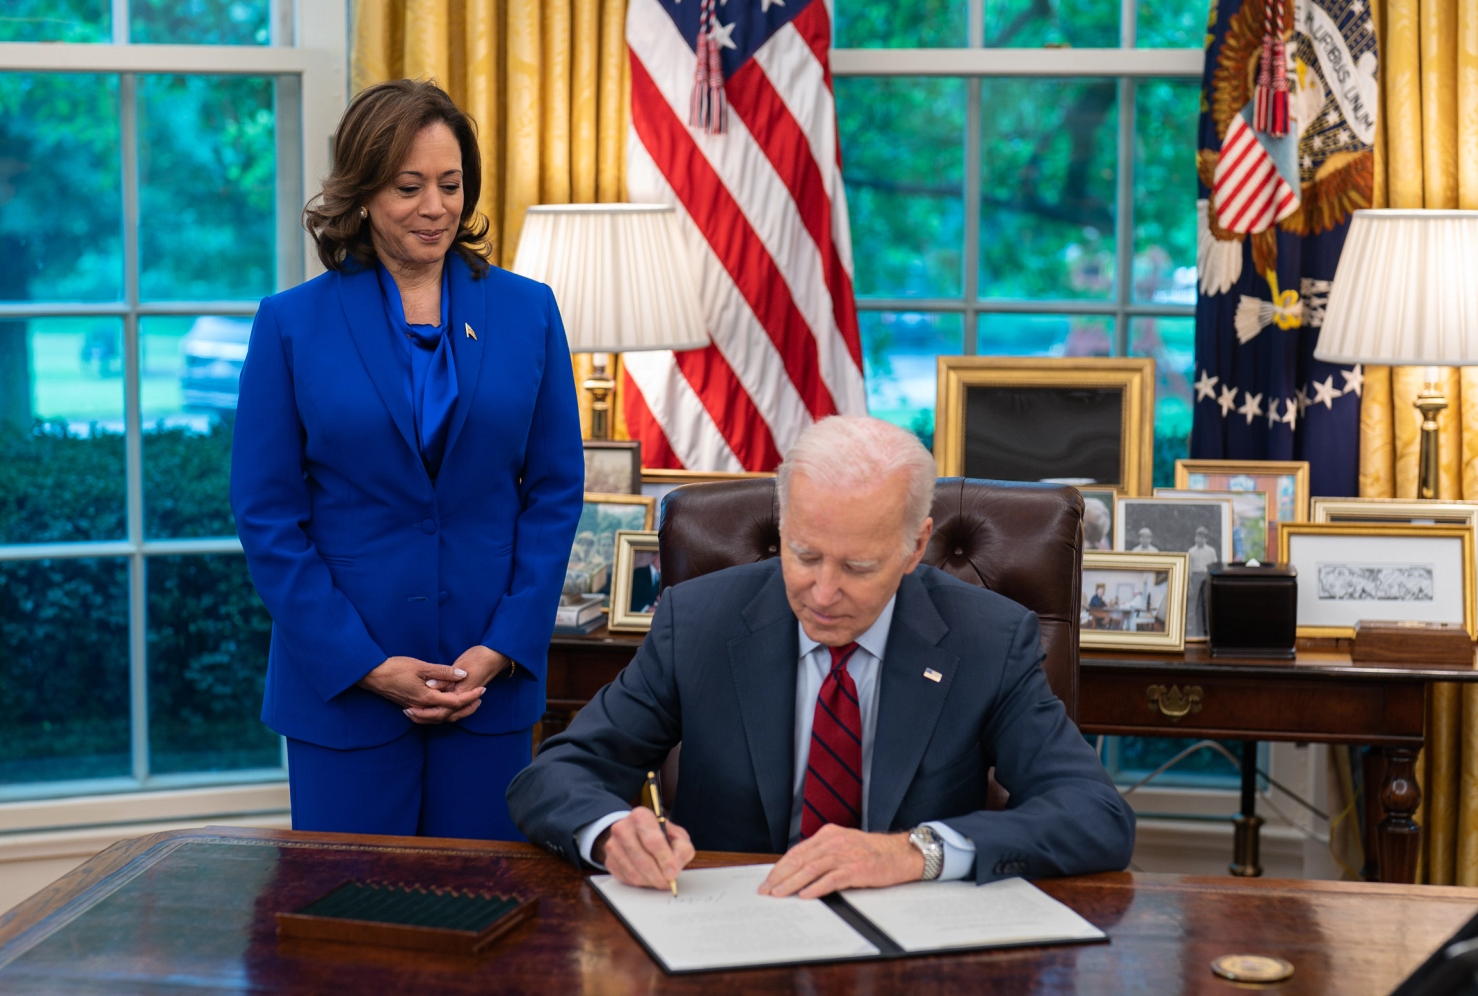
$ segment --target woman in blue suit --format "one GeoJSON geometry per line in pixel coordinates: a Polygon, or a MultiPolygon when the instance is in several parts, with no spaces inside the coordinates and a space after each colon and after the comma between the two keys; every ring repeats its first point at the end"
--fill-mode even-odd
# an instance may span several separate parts
{"type": "Polygon", "coordinates": [[[472,123],[434,83],[401,80],[372,86],[353,99],[336,132],[334,169],[303,215],[327,273],[261,302],[241,377],[233,450],[231,500],[251,576],[274,621],[262,719],[287,738],[293,825],[297,829],[518,839],[504,802],[505,785],[531,758],[531,728],[544,711],[545,656],[584,488],[582,446],[569,351],[550,288],[491,266],[484,257],[487,222],[475,213],[482,169],[472,123]]]}

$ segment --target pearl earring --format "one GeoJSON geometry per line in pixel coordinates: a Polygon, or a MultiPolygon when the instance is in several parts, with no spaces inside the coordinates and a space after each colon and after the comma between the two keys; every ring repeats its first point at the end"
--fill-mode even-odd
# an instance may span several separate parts
{"type": "Polygon", "coordinates": [[[366,206],[359,206],[359,216],[362,221],[368,218],[368,212],[366,206]]]}

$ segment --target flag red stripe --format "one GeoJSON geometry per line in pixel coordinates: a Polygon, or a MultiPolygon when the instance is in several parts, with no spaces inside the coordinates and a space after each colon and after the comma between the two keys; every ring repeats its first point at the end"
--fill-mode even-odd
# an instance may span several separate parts
{"type": "Polygon", "coordinates": [[[677,367],[699,397],[735,454],[747,469],[772,469],[778,465],[782,456],[767,423],[752,398],[737,378],[717,347],[711,346],[703,349],[684,351],[673,354],[677,367]]]}
{"type": "Polygon", "coordinates": [[[622,402],[628,429],[641,444],[641,456],[643,467],[681,467],[683,463],[673,448],[659,421],[653,414],[636,382],[623,371],[622,402]]]}
{"type": "MultiPolygon", "coordinates": [[[[636,132],[698,228],[709,243],[780,354],[786,370],[808,410],[818,419],[837,410],[822,378],[816,344],[809,327],[792,298],[780,272],[738,204],[697,147],[685,125],[676,118],[639,58],[631,57],[632,119],[636,132]]],[[[706,397],[704,405],[714,410],[706,397]]]]}

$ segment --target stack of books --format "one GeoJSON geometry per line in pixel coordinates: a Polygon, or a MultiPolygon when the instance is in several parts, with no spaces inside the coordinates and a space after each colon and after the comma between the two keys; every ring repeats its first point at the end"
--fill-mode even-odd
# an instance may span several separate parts
{"type": "Polygon", "coordinates": [[[554,632],[566,634],[581,634],[590,632],[600,627],[605,621],[604,607],[606,595],[586,593],[579,595],[567,595],[562,597],[556,613],[554,632]]]}

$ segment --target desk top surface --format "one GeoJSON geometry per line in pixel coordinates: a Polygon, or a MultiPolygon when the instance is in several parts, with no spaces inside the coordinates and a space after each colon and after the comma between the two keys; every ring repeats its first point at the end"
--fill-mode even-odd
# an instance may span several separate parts
{"type": "MultiPolygon", "coordinates": [[[[0,918],[0,990],[7,992],[127,993],[160,991],[525,992],[697,992],[721,983],[750,991],[887,992],[930,989],[1024,993],[1232,992],[1208,970],[1212,958],[1232,952],[1274,954],[1295,964],[1295,976],[1272,992],[1386,993],[1478,909],[1478,889],[1114,873],[1037,883],[1108,933],[1108,944],[1035,947],[876,961],[666,977],[576,870],[529,845],[214,828],[142,837],[117,844],[0,918]],[[476,958],[318,942],[278,941],[273,913],[302,906],[348,879],[394,879],[539,897],[539,915],[476,958]]],[[[757,860],[754,856],[704,855],[704,864],[757,860]]]]}

